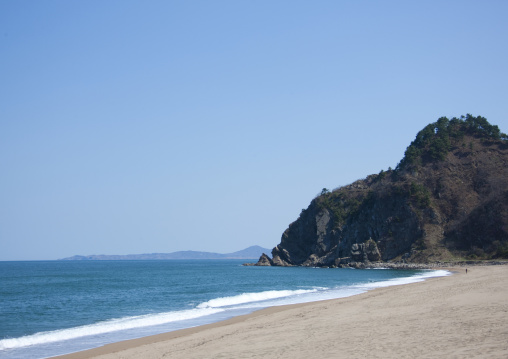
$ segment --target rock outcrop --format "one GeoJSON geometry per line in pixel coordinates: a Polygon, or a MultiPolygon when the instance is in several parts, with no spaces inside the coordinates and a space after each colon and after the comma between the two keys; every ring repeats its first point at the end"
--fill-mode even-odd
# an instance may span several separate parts
{"type": "Polygon", "coordinates": [[[264,253],[263,253],[260,258],[259,261],[254,265],[259,266],[269,266],[273,265],[273,264],[270,258],[264,253]]]}
{"type": "Polygon", "coordinates": [[[396,169],[369,176],[350,185],[330,191],[324,189],[283,233],[280,244],[272,250],[272,259],[262,257],[262,263],[279,266],[356,266],[360,263],[387,262],[424,263],[462,258],[471,259],[485,259],[508,258],[508,137],[481,117],[468,116],[462,119],[441,119],[421,130],[406,151],[405,156],[396,169]]]}

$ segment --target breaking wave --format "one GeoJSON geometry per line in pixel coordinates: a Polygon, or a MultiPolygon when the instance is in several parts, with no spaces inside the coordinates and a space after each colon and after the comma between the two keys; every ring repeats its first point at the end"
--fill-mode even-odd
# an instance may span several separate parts
{"type": "Polygon", "coordinates": [[[10,349],[24,347],[33,345],[50,343],[79,338],[87,336],[102,334],[123,330],[152,326],[170,323],[173,322],[197,318],[218,313],[224,310],[215,308],[204,308],[200,309],[194,309],[163,313],[113,319],[93,324],[66,329],[44,332],[34,334],[17,338],[0,339],[0,350],[10,349]]]}
{"type": "Polygon", "coordinates": [[[216,298],[200,304],[199,303],[198,308],[218,308],[263,301],[275,299],[310,293],[317,292],[317,289],[310,289],[308,290],[276,290],[259,292],[249,293],[244,293],[239,295],[233,296],[216,298]]]}

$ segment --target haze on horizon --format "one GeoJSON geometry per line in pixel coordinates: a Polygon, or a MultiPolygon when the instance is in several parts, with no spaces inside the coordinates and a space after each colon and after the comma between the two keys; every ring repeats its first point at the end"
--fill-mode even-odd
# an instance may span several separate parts
{"type": "Polygon", "coordinates": [[[0,260],[40,260],[92,254],[133,254],[190,250],[229,253],[254,245],[270,248],[279,243],[282,232],[324,187],[331,189],[397,165],[409,143],[424,126],[442,116],[481,115],[508,133],[508,49],[505,44],[508,33],[508,3],[504,1],[439,1],[417,2],[395,1],[190,1],[91,1],[50,1],[0,1],[0,234],[0,260]]]}

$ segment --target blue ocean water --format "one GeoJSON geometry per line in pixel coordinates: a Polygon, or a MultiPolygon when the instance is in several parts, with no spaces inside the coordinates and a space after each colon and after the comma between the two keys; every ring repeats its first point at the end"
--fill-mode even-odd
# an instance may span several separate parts
{"type": "Polygon", "coordinates": [[[264,307],[337,298],[358,294],[377,287],[415,282],[434,276],[449,275],[445,271],[366,270],[289,267],[260,267],[242,266],[243,260],[178,260],[172,261],[62,261],[0,262],[0,358],[43,358],[100,346],[104,344],[205,324],[248,313],[264,307]]]}

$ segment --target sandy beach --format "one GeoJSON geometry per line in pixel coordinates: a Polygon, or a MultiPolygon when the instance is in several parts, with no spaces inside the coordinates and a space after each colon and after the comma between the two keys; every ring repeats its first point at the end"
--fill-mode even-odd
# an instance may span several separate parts
{"type": "Polygon", "coordinates": [[[378,289],[359,295],[341,299],[265,309],[251,314],[212,324],[139,339],[116,343],[90,350],[58,357],[68,359],[97,358],[103,359],[130,358],[331,358],[508,358],[508,265],[469,267],[466,275],[465,268],[450,269],[455,275],[430,279],[424,282],[378,289]]]}

